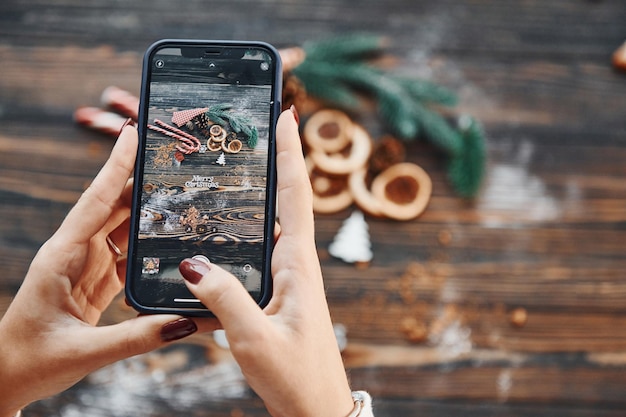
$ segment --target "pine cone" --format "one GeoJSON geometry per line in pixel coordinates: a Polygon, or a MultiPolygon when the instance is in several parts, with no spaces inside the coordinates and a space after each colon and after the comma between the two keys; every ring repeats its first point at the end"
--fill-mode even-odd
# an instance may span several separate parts
{"type": "Polygon", "coordinates": [[[284,75],[283,87],[282,110],[290,109],[291,105],[295,105],[295,107],[300,108],[307,98],[307,94],[304,86],[302,82],[294,75],[290,73],[284,75]]]}
{"type": "Polygon", "coordinates": [[[211,122],[205,113],[199,115],[194,118],[194,122],[199,128],[200,129],[204,129],[208,128],[211,123],[211,122]]]}
{"type": "Polygon", "coordinates": [[[405,148],[403,143],[399,140],[391,136],[385,136],[376,144],[369,161],[370,172],[375,175],[383,171],[391,166],[404,161],[405,157],[405,148]]]}

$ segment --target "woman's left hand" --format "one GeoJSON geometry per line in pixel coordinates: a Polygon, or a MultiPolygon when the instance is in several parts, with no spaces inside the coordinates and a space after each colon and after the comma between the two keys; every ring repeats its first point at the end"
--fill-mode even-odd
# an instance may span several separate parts
{"type": "MultiPolygon", "coordinates": [[[[190,319],[174,315],[140,316],[115,325],[96,327],[102,313],[124,286],[126,260],[115,252],[114,245],[124,252],[127,248],[131,194],[132,187],[128,179],[132,173],[137,147],[137,130],[129,126],[123,129],[108,161],[71,211],[55,234],[42,246],[33,261],[19,291],[0,323],[0,417],[13,416],[20,409],[31,402],[57,393],[71,386],[91,372],[112,362],[161,347],[171,341],[187,336],[197,330],[196,323],[190,319]],[[109,245],[107,237],[112,240],[113,245],[109,245]]],[[[209,330],[213,324],[204,320],[202,330],[209,330]]]]}

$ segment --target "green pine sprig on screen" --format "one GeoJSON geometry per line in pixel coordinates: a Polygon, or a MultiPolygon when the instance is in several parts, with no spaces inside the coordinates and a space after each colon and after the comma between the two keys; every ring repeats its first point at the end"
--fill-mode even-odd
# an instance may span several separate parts
{"type": "Polygon", "coordinates": [[[230,126],[231,129],[236,133],[243,133],[247,138],[247,142],[249,147],[254,149],[258,142],[258,131],[249,118],[235,114],[230,111],[232,107],[230,104],[218,104],[210,107],[205,114],[212,121],[224,127],[230,126]]]}
{"type": "Polygon", "coordinates": [[[205,113],[208,119],[224,127],[228,126],[228,118],[229,116],[228,111],[233,107],[229,104],[218,104],[210,107],[205,113]]]}
{"type": "Polygon", "coordinates": [[[451,162],[448,174],[456,191],[464,197],[471,197],[477,193],[482,175],[475,174],[482,171],[485,161],[484,136],[481,129],[471,134],[472,146],[467,145],[467,135],[451,125],[446,118],[436,111],[436,106],[450,107],[456,105],[457,97],[452,91],[429,81],[393,75],[371,64],[369,58],[382,54],[385,41],[380,36],[362,34],[342,36],[303,45],[307,58],[292,71],[304,85],[307,93],[334,106],[348,110],[356,110],[361,106],[363,93],[374,100],[381,119],[395,135],[405,140],[414,140],[419,137],[424,138],[449,155],[451,162]]]}

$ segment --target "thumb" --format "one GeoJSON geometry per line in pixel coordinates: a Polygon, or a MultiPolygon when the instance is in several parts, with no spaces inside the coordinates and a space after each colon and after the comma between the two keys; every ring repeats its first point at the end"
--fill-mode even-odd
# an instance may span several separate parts
{"type": "Polygon", "coordinates": [[[180,264],[179,269],[190,291],[217,317],[227,333],[231,343],[240,336],[244,336],[252,330],[261,330],[265,325],[267,319],[265,315],[238,279],[230,273],[218,266],[198,259],[185,259],[180,264]]]}
{"type": "Polygon", "coordinates": [[[95,369],[126,358],[151,351],[163,346],[172,341],[184,338],[196,332],[198,328],[196,324],[192,319],[173,315],[147,315],[130,319],[117,324],[92,328],[93,334],[84,340],[89,340],[87,356],[91,357],[91,363],[95,369]]]}

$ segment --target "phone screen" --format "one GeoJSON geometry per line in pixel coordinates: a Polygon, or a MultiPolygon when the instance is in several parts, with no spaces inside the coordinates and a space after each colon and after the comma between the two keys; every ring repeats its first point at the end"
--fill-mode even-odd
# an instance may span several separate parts
{"type": "Polygon", "coordinates": [[[146,54],[140,120],[140,147],[135,178],[135,191],[127,277],[127,295],[140,310],[159,311],[206,311],[206,307],[189,292],[178,269],[181,260],[191,257],[205,258],[234,274],[258,303],[265,304],[271,292],[269,261],[273,244],[274,208],[275,204],[274,127],[279,110],[280,62],[274,50],[263,44],[166,43],[154,47],[146,54]]]}

